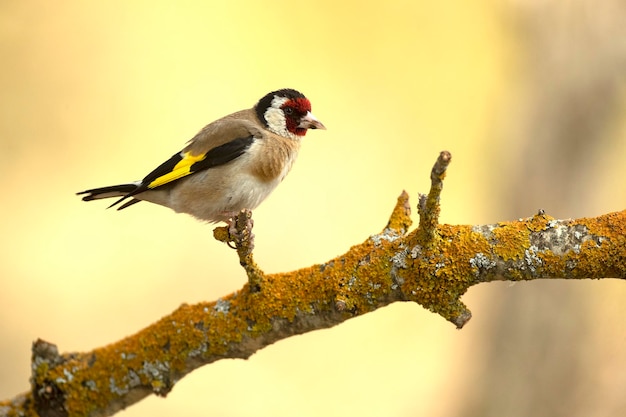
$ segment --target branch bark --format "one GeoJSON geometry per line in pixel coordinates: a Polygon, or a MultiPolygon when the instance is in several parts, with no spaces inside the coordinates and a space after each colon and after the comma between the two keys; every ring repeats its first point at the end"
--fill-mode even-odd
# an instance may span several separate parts
{"type": "Polygon", "coordinates": [[[181,378],[198,367],[225,358],[247,358],[259,349],[290,336],[329,327],[397,301],[414,302],[441,316],[461,329],[472,316],[460,298],[472,285],[498,280],[626,278],[626,211],[575,220],[555,220],[541,211],[532,217],[489,225],[438,225],[439,199],[451,154],[443,151],[431,171],[431,189],[428,196],[419,196],[420,228],[411,231],[409,195],[402,192],[384,229],[333,260],[289,273],[266,274],[253,262],[250,212],[242,212],[230,228],[217,228],[213,233],[218,240],[234,243],[249,279],[242,289],[215,301],[183,306],[133,336],[89,352],[59,354],[55,345],[38,339],[33,345],[31,391],[0,403],[0,416],[38,416],[47,417],[86,416],[97,417],[111,415],[151,394],[165,396],[181,378]]]}

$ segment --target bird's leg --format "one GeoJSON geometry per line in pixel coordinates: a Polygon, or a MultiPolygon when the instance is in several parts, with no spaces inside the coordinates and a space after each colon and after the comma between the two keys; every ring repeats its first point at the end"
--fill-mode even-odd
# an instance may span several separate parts
{"type": "Polygon", "coordinates": [[[233,213],[231,217],[226,221],[227,226],[218,227],[213,230],[215,239],[225,243],[233,249],[237,250],[241,257],[252,253],[254,246],[254,234],[252,233],[253,221],[251,211],[245,208],[238,213],[233,213]]]}
{"type": "Polygon", "coordinates": [[[252,232],[253,224],[252,213],[249,209],[244,209],[230,219],[228,223],[228,228],[229,242],[233,242],[240,256],[240,258],[245,257],[252,253],[254,246],[254,235],[252,232]]]}
{"type": "Polygon", "coordinates": [[[254,235],[252,231],[253,224],[252,213],[249,209],[244,209],[228,221],[226,227],[219,227],[213,230],[215,238],[227,244],[231,247],[237,250],[241,266],[246,270],[247,275],[251,292],[257,292],[262,288],[260,284],[264,275],[255,263],[253,259],[252,252],[254,248],[254,235]]]}

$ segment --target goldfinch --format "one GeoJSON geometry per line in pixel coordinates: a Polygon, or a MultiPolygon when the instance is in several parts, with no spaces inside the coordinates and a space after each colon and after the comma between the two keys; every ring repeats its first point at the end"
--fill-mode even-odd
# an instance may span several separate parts
{"type": "Polygon", "coordinates": [[[146,201],[168,207],[177,212],[190,214],[198,219],[213,223],[223,221],[229,223],[231,219],[243,209],[253,210],[270,194],[289,172],[297,156],[301,141],[308,129],[325,129],[324,125],[311,113],[311,104],[304,95],[294,89],[281,89],[265,95],[253,108],[230,114],[207,125],[192,138],[181,152],[177,153],[151,172],[141,181],[87,190],[77,193],[85,201],[114,197],[120,197],[110,207],[120,205],[118,211],[141,201],[146,201]]]}

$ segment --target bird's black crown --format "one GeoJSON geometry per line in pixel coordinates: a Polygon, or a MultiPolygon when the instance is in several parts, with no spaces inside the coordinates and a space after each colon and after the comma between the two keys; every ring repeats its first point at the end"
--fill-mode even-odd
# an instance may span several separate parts
{"type": "Polygon", "coordinates": [[[258,119],[262,122],[267,125],[267,121],[265,120],[264,115],[266,111],[271,105],[271,103],[275,96],[284,97],[290,99],[302,98],[306,98],[303,94],[296,90],[287,88],[285,89],[280,89],[269,93],[259,100],[255,108],[258,119]]]}

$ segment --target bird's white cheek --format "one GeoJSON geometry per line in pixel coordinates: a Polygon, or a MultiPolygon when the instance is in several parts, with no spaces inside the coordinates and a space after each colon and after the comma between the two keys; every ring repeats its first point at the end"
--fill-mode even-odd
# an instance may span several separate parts
{"type": "Polygon", "coordinates": [[[264,116],[267,123],[269,129],[275,133],[283,136],[287,133],[285,116],[282,110],[271,107],[265,112],[264,116]]]}

